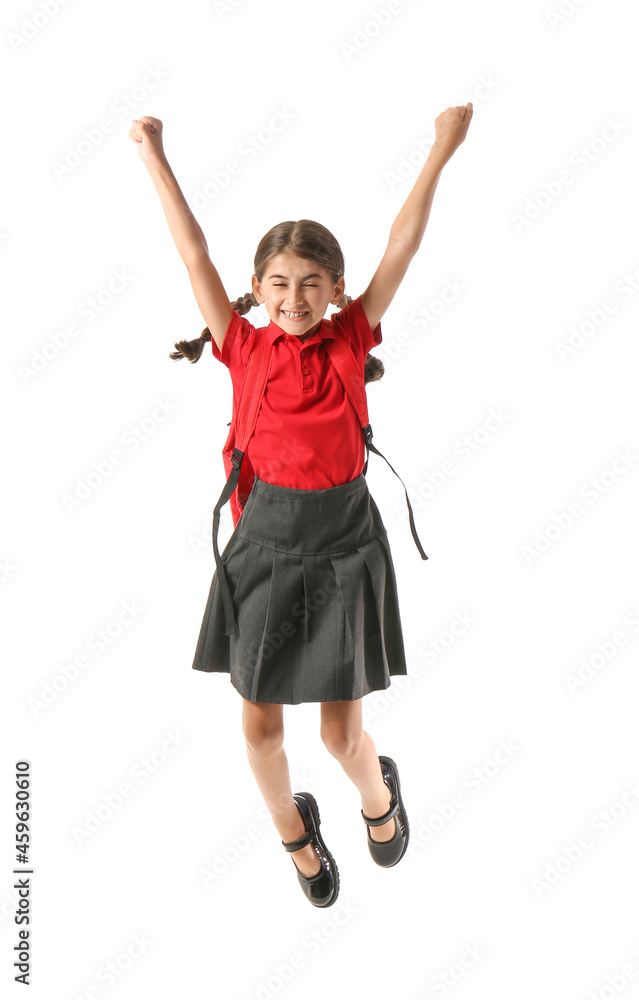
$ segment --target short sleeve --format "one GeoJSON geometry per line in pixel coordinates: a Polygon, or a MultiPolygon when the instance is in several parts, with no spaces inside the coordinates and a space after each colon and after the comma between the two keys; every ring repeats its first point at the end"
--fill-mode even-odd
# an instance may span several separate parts
{"type": "Polygon", "coordinates": [[[221,352],[211,337],[212,351],[215,358],[231,369],[245,366],[250,352],[252,348],[255,335],[255,328],[244,315],[243,317],[234,309],[225,334],[221,352]]]}
{"type": "Polygon", "coordinates": [[[361,295],[354,299],[343,309],[333,314],[331,320],[348,340],[353,351],[365,358],[369,351],[382,342],[381,322],[372,330],[362,305],[361,295]]]}

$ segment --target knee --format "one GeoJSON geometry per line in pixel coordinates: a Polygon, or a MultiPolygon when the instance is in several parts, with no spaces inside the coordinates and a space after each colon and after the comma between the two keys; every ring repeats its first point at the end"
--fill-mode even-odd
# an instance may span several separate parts
{"type": "Polygon", "coordinates": [[[243,720],[243,732],[248,750],[257,755],[267,756],[280,750],[283,745],[283,726],[276,721],[260,718],[253,718],[245,713],[243,720]]]}
{"type": "Polygon", "coordinates": [[[321,739],[330,753],[339,760],[343,760],[353,756],[359,748],[363,734],[361,729],[346,726],[339,721],[323,722],[320,729],[321,739]]]}

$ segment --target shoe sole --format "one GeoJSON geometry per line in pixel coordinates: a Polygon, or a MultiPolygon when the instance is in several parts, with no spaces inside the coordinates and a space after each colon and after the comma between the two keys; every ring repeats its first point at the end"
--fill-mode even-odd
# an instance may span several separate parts
{"type": "Polygon", "coordinates": [[[320,817],[318,805],[311,793],[305,792],[296,794],[305,799],[311,810],[315,825],[316,833],[316,837],[331,865],[334,873],[335,881],[335,890],[333,896],[329,902],[320,905],[316,904],[317,908],[326,908],[335,902],[339,893],[340,885],[340,879],[338,867],[332,855],[326,846],[320,831],[320,817]]]}
{"type": "Polygon", "coordinates": [[[401,786],[398,769],[396,763],[391,758],[381,755],[378,758],[381,764],[385,764],[393,771],[397,787],[398,803],[398,813],[405,831],[404,845],[401,854],[393,864],[388,866],[381,866],[390,868],[398,864],[405,854],[408,846],[410,831],[408,819],[404,806],[401,794],[401,786]]]}

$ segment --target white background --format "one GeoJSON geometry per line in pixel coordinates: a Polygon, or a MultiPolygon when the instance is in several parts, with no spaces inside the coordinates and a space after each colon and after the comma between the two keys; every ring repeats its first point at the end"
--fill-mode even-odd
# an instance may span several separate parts
{"type": "MultiPolygon", "coordinates": [[[[32,762],[31,996],[53,1000],[144,997],[397,997],[588,998],[639,995],[637,653],[639,627],[637,373],[637,73],[631,2],[337,2],[78,2],[14,2],[3,5],[2,304],[3,501],[0,603],[4,629],[0,893],[2,981],[14,977],[14,764],[32,762]],[[268,228],[285,219],[317,218],[335,234],[346,257],[346,291],[355,298],[370,282],[443,109],[474,102],[469,136],[442,173],[423,243],[382,323],[386,376],[367,390],[376,443],[409,485],[426,563],[410,537],[403,487],[379,456],[371,455],[367,480],[389,530],[412,677],[363,702],[376,750],[397,760],[411,826],[411,850],[393,870],[377,869],[368,854],[357,791],[320,741],[318,705],[285,708],[286,748],[296,789],[313,791],[343,880],[339,901],[323,913],[305,900],[249,770],[240,724],[241,699],[226,677],[190,669],[213,568],[211,513],[224,481],[221,453],[232,400],[228,373],[207,351],[196,367],[168,360],[174,340],[197,337],[204,325],[150,178],[127,134],[132,119],[146,113],[163,119],[165,152],[201,225],[230,299],[249,291],[255,247],[268,228]],[[197,192],[234,157],[241,172],[196,210],[197,192]],[[123,456],[73,507],[68,501],[115,449],[123,456]],[[238,151],[262,129],[262,147],[252,161],[238,151]],[[281,132],[267,131],[277,111],[293,117],[281,132]],[[136,451],[125,446],[134,426],[147,428],[136,451]],[[448,281],[460,290],[447,304],[439,297],[448,281]],[[129,276],[108,292],[114,270],[129,276]]],[[[231,533],[228,506],[219,548],[231,533]]]]}

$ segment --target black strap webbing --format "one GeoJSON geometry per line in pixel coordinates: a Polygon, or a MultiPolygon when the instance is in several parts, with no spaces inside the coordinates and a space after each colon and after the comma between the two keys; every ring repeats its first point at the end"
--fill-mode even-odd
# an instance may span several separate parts
{"type": "Polygon", "coordinates": [[[364,437],[367,453],[366,461],[363,470],[363,474],[366,474],[368,463],[368,455],[369,449],[382,457],[387,463],[396,476],[397,476],[404,487],[409,514],[410,529],[414,540],[422,559],[426,560],[429,559],[423,549],[417,534],[412,510],[405,485],[398,474],[382,453],[376,447],[372,442],[372,429],[370,423],[363,428],[364,437]]]}
{"type": "Polygon", "coordinates": [[[223,602],[225,618],[225,634],[230,635],[236,633],[236,624],[231,596],[222,561],[218,548],[217,539],[221,509],[232,495],[238,483],[241,464],[244,453],[235,448],[231,459],[233,468],[222,492],[214,509],[212,533],[214,554],[218,575],[218,581],[220,588],[223,602]]]}

